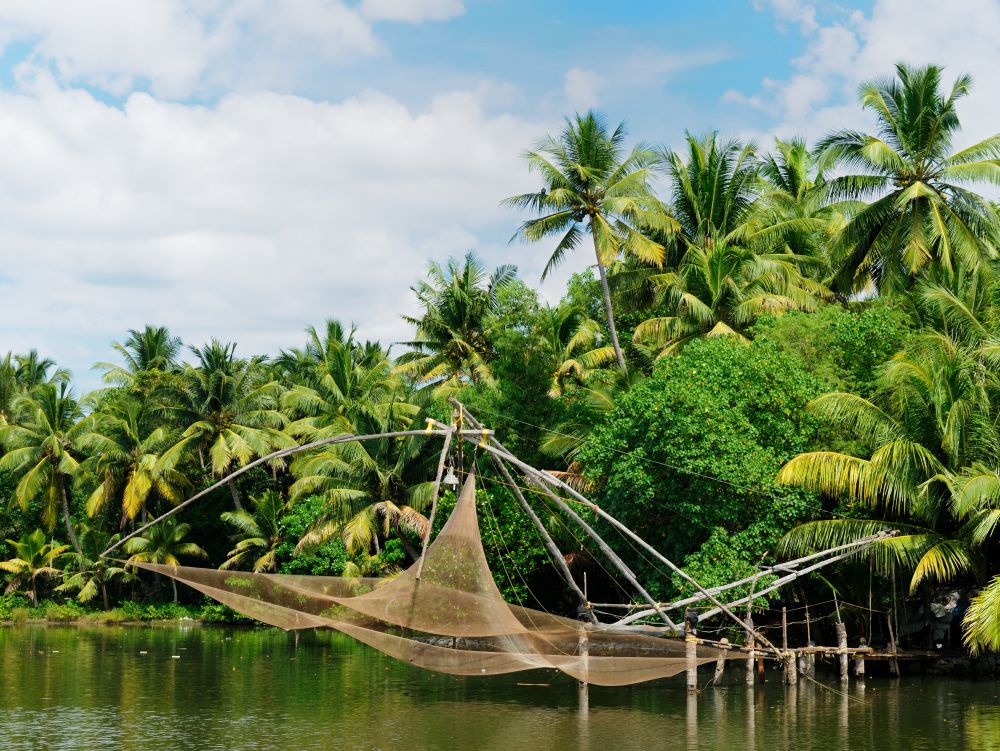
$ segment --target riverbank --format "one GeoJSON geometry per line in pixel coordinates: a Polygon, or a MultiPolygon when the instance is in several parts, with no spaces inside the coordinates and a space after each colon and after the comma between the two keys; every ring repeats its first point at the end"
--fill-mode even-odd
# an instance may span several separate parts
{"type": "Polygon", "coordinates": [[[35,607],[26,598],[11,594],[0,596],[0,624],[22,624],[39,623],[109,625],[133,624],[162,621],[194,621],[203,623],[252,625],[256,622],[239,614],[224,605],[212,602],[200,605],[193,605],[174,603],[139,603],[132,601],[124,601],[117,606],[107,610],[85,607],[73,601],[62,602],[42,601],[35,607]]]}

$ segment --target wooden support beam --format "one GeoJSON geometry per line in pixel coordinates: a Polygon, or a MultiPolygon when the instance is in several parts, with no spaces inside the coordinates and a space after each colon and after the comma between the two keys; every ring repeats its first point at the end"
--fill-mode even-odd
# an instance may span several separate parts
{"type": "Polygon", "coordinates": [[[837,635],[840,672],[840,679],[842,683],[848,682],[849,677],[846,627],[842,622],[838,622],[835,626],[837,635]]]}
{"type": "Polygon", "coordinates": [[[717,658],[713,680],[713,685],[717,686],[721,685],[724,675],[727,657],[729,642],[725,637],[720,640],[719,654],[717,658]]]}
{"type": "Polygon", "coordinates": [[[427,549],[432,532],[435,519],[441,483],[449,449],[451,445],[453,431],[449,425],[446,433],[439,459],[433,488],[430,513],[426,532],[422,539],[421,552],[415,576],[416,580],[420,580],[422,573],[427,549]]]}

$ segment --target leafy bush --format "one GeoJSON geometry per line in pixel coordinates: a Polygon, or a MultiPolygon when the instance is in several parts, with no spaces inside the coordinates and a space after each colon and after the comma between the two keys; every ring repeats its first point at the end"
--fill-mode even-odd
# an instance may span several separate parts
{"type": "Polygon", "coordinates": [[[83,619],[88,612],[74,601],[71,600],[61,604],[49,602],[42,603],[42,608],[45,620],[52,622],[71,622],[83,619]]]}
{"type": "MultiPolygon", "coordinates": [[[[803,491],[776,487],[773,479],[783,463],[809,446],[817,426],[803,407],[822,390],[820,382],[806,371],[800,361],[765,340],[746,345],[720,338],[691,342],[680,354],[660,360],[652,376],[622,396],[607,419],[593,430],[579,457],[589,478],[597,483],[596,500],[672,560],[691,564],[707,582],[724,582],[748,570],[794,522],[804,517],[815,499],[803,491]]],[[[669,574],[641,555],[623,556],[658,598],[679,593],[669,574]]],[[[616,545],[617,535],[611,534],[611,545],[626,552],[629,546],[616,545]]]]}
{"type": "Polygon", "coordinates": [[[18,593],[12,593],[14,592],[0,595],[0,621],[15,620],[12,615],[14,610],[26,610],[30,604],[28,598],[18,593]]]}
{"type": "Polygon", "coordinates": [[[296,554],[295,547],[297,542],[323,512],[325,503],[320,496],[310,496],[296,502],[281,519],[281,525],[285,541],[278,547],[279,573],[340,576],[349,558],[342,540],[338,538],[333,538],[304,554],[296,554]]]}

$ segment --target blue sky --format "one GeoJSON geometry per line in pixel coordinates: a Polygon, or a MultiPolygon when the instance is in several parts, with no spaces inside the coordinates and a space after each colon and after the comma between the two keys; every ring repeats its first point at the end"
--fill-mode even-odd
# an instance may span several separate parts
{"type": "MultiPolygon", "coordinates": [[[[111,358],[110,342],[147,323],[164,324],[194,345],[212,336],[238,341],[243,354],[299,345],[303,328],[331,316],[359,323],[361,334],[387,343],[407,337],[399,315],[413,310],[408,289],[429,262],[476,248],[489,263],[515,262],[528,282],[536,285],[547,249],[506,245],[519,218],[498,207],[501,197],[535,187],[519,153],[577,109],[597,107],[614,120],[627,119],[634,137],[666,146],[711,128],[767,146],[776,134],[816,137],[830,128],[868,124],[853,96],[860,80],[889,73],[895,60],[944,63],[950,73],[973,72],[978,88],[961,109],[969,140],[1000,130],[1000,108],[989,93],[1000,85],[1000,0],[967,0],[947,6],[925,0],[879,0],[859,4],[773,0],[609,3],[478,0],[148,0],[40,1],[0,5],[0,218],[0,352],[35,347],[73,370],[81,390],[99,385],[90,363],[111,358]]],[[[547,299],[556,300],[567,275],[590,263],[583,252],[541,288],[547,299]]]]}

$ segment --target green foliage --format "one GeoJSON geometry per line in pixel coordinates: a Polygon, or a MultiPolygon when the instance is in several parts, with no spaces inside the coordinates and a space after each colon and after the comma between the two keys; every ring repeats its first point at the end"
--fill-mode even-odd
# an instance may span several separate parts
{"type": "Polygon", "coordinates": [[[12,614],[15,610],[27,608],[30,604],[30,600],[19,593],[13,592],[0,594],[0,622],[4,621],[13,620],[12,614]]]}
{"type": "Polygon", "coordinates": [[[340,537],[331,537],[318,545],[312,547],[308,552],[296,553],[295,548],[296,543],[313,525],[316,519],[322,515],[325,504],[320,496],[309,496],[295,502],[282,517],[280,525],[283,532],[283,541],[277,548],[278,569],[280,573],[295,574],[327,575],[336,576],[342,574],[349,558],[343,541],[340,537]]]}
{"type": "MultiPolygon", "coordinates": [[[[815,499],[805,492],[776,488],[772,479],[783,462],[808,445],[815,431],[815,421],[804,412],[805,403],[820,390],[817,380],[808,374],[796,358],[783,354],[768,342],[755,342],[748,346],[721,339],[695,341],[678,355],[662,359],[652,376],[622,396],[606,420],[595,429],[577,457],[596,486],[595,500],[670,558],[683,561],[696,553],[692,561],[708,577],[720,580],[755,563],[794,522],[806,515],[815,499]],[[740,537],[723,560],[718,560],[707,543],[722,533],[740,537]]],[[[669,576],[653,567],[646,559],[633,557],[629,562],[661,597],[674,593],[669,576]]]]}

